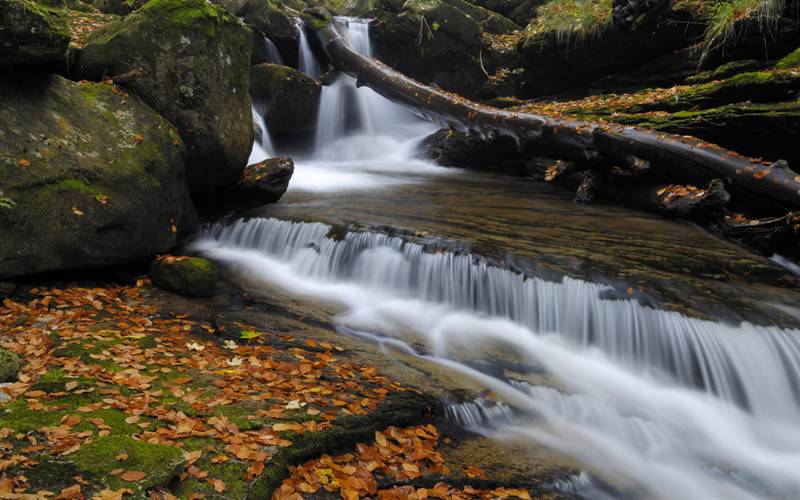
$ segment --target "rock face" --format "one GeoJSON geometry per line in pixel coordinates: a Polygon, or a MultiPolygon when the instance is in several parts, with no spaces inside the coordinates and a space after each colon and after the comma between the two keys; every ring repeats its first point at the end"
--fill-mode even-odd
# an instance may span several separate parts
{"type": "Polygon", "coordinates": [[[135,260],[166,251],[177,242],[179,234],[188,234],[196,228],[197,220],[186,185],[183,157],[185,151],[173,126],[133,95],[127,95],[119,88],[104,84],[74,83],[54,75],[33,78],[27,74],[18,78],[3,78],[0,84],[0,195],[11,202],[0,208],[0,278],[61,269],[108,266],[135,260]]]}
{"type": "Polygon", "coordinates": [[[422,81],[435,83],[446,89],[468,96],[474,96],[487,77],[481,68],[480,59],[483,46],[483,28],[473,17],[447,2],[440,0],[407,0],[398,7],[398,2],[384,0],[371,29],[377,57],[399,71],[422,81]]]}
{"type": "Polygon", "coordinates": [[[292,18],[286,11],[281,3],[270,0],[217,0],[226,4],[227,8],[236,15],[244,20],[244,22],[254,30],[268,37],[275,43],[288,65],[297,66],[299,35],[292,18]]]}
{"type": "Polygon", "coordinates": [[[316,128],[316,123],[321,91],[320,83],[295,69],[275,64],[266,63],[252,66],[250,76],[251,94],[257,109],[262,112],[273,142],[280,148],[292,148],[308,146],[313,140],[316,128]]]}
{"type": "Polygon", "coordinates": [[[187,160],[189,184],[193,192],[204,192],[235,183],[246,165],[253,139],[248,72],[252,48],[252,33],[233,16],[204,0],[151,0],[143,8],[95,32],[77,57],[76,72],[83,78],[98,80],[108,77],[132,90],[177,127],[188,150],[187,160]]]}
{"type": "Polygon", "coordinates": [[[521,64],[526,70],[523,75],[522,94],[528,97],[535,97],[560,93],[571,89],[584,87],[591,82],[611,74],[631,69],[690,45],[702,35],[703,27],[689,11],[678,11],[667,8],[660,11],[653,21],[632,31],[620,29],[602,15],[607,15],[603,10],[594,13],[598,18],[584,25],[577,21],[566,26],[553,26],[551,17],[541,17],[533,20],[525,30],[523,38],[519,46],[521,64]]]}
{"type": "Polygon", "coordinates": [[[0,383],[11,382],[16,378],[19,371],[20,365],[19,356],[12,351],[0,348],[0,383]]]}
{"type": "Polygon", "coordinates": [[[248,166],[237,186],[237,196],[247,200],[248,204],[254,204],[259,205],[277,202],[286,191],[294,171],[294,164],[290,158],[276,157],[248,166]]]}
{"type": "Polygon", "coordinates": [[[0,4],[0,71],[17,67],[32,66],[64,66],[66,59],[66,54],[70,37],[65,7],[62,0],[43,1],[25,0],[3,0],[0,4]]]}
{"type": "Polygon", "coordinates": [[[150,271],[150,277],[154,284],[162,288],[182,295],[204,297],[213,296],[216,291],[216,270],[213,263],[207,259],[182,256],[178,257],[169,255],[164,255],[153,260],[150,271]]]}

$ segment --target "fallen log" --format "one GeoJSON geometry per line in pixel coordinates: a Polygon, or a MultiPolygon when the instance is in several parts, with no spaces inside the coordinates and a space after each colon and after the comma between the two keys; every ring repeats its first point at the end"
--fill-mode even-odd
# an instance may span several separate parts
{"type": "Polygon", "coordinates": [[[489,107],[420,83],[375,60],[359,54],[350,48],[335,23],[331,23],[319,33],[323,46],[332,64],[338,69],[356,78],[359,85],[365,85],[387,98],[405,105],[418,114],[453,129],[491,139],[498,136],[511,136],[519,146],[533,147],[537,154],[576,163],[582,168],[596,170],[604,174],[616,166],[630,170],[633,162],[654,177],[669,183],[706,185],[715,179],[721,179],[731,196],[762,212],[782,213],[800,208],[800,176],[786,166],[784,162],[764,163],[689,136],[681,136],[623,125],[582,121],[529,113],[516,112],[489,107]]]}

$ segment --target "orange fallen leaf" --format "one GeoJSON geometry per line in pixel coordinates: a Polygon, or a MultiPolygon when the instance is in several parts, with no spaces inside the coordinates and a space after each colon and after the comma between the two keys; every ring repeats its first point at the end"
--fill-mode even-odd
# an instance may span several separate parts
{"type": "Polygon", "coordinates": [[[127,471],[120,475],[120,478],[128,482],[135,482],[140,481],[147,477],[147,473],[140,471],[127,471]]]}

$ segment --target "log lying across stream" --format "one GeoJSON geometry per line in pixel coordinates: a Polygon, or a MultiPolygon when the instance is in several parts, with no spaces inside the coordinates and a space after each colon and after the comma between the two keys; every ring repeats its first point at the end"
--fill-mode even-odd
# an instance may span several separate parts
{"type": "Polygon", "coordinates": [[[474,134],[489,140],[499,136],[511,136],[519,146],[535,151],[539,155],[574,163],[591,181],[581,189],[591,189],[614,177],[612,171],[630,171],[633,176],[646,178],[650,186],[682,183],[706,187],[715,179],[721,180],[733,199],[752,208],[753,213],[781,215],[800,208],[800,177],[784,162],[766,163],[746,157],[696,138],[663,133],[645,129],[608,123],[590,122],[492,108],[420,83],[373,59],[361,55],[352,50],[338,30],[334,22],[320,32],[323,47],[334,66],[385,97],[408,106],[418,114],[458,131],[474,134]]]}

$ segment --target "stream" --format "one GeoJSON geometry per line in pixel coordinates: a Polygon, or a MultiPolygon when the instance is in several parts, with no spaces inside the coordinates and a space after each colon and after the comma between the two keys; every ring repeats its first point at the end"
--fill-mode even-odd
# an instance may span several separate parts
{"type": "MultiPolygon", "coordinates": [[[[714,237],[692,225],[612,205],[576,206],[569,194],[546,185],[500,174],[439,167],[417,157],[419,141],[437,128],[341,74],[323,88],[314,151],[285,153],[296,161],[295,174],[281,203],[256,209],[245,218],[224,220],[207,229],[193,247],[198,251],[285,292],[340,308],[333,321],[346,333],[386,346],[386,353],[410,353],[491,391],[492,398],[453,404],[447,413],[460,424],[499,441],[544,445],[569,456],[631,498],[800,498],[800,299],[796,276],[776,263],[714,237]]],[[[367,22],[341,18],[353,48],[371,56],[367,22]]],[[[251,163],[276,154],[262,119],[255,115],[264,138],[254,145],[251,163]]],[[[320,71],[304,37],[299,62],[309,73],[320,71]]]]}

